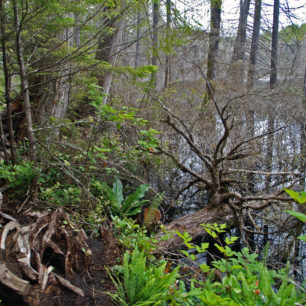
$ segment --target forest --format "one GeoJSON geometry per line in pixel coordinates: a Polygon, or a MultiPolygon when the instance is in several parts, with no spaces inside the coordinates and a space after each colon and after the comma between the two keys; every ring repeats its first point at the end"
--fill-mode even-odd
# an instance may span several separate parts
{"type": "Polygon", "coordinates": [[[184,305],[272,305],[306,305],[306,147],[306,39],[305,4],[297,0],[0,0],[0,53],[0,305],[184,305]]]}

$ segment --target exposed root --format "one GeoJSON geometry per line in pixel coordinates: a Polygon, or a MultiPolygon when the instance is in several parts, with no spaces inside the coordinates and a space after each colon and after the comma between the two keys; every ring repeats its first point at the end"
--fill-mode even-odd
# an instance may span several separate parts
{"type": "MultiPolygon", "coordinates": [[[[0,218],[3,217],[5,224],[2,229],[0,246],[1,250],[0,257],[0,297],[5,294],[2,288],[8,288],[14,292],[20,298],[29,305],[53,305],[52,297],[56,296],[59,300],[58,294],[65,288],[75,296],[75,301],[79,301],[78,305],[85,304],[78,299],[86,299],[86,305],[92,305],[89,301],[92,292],[92,288],[83,289],[82,286],[86,287],[85,275],[89,275],[90,266],[93,266],[93,255],[89,245],[89,240],[85,232],[81,229],[75,230],[70,226],[69,217],[60,208],[52,213],[44,213],[28,214],[26,217],[32,219],[30,223],[24,226],[14,218],[1,212],[0,218]],[[44,301],[50,299],[49,304],[44,301]]],[[[110,305],[113,304],[108,299],[105,304],[110,305]]],[[[110,250],[108,248],[104,248],[98,251],[110,250]]],[[[60,302],[59,305],[63,305],[67,302],[60,302]]],[[[113,245],[114,251],[117,247],[113,245]]]]}

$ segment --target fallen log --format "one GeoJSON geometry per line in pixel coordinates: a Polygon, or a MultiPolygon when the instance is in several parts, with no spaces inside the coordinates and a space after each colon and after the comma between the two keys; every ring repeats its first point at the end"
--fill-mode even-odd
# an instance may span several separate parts
{"type": "Polygon", "coordinates": [[[212,224],[216,223],[221,224],[225,224],[228,226],[232,226],[235,222],[235,218],[233,212],[226,204],[220,207],[216,207],[208,206],[196,212],[179,218],[164,226],[164,231],[157,234],[157,238],[159,241],[158,248],[158,252],[168,252],[177,250],[182,248],[183,244],[182,240],[174,231],[184,232],[188,232],[193,239],[199,238],[200,236],[203,240],[207,234],[201,224],[212,224]],[[168,234],[170,234],[170,238],[165,240],[161,237],[164,237],[168,234]]]}

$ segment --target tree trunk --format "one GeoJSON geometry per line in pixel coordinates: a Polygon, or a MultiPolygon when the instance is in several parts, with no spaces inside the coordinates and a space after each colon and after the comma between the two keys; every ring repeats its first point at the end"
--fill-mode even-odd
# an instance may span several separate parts
{"type": "Polygon", "coordinates": [[[255,71],[257,60],[258,53],[259,37],[261,21],[261,11],[262,1],[260,0],[256,0],[255,5],[254,21],[253,25],[253,29],[251,47],[249,63],[248,78],[248,86],[250,89],[253,85],[255,78],[255,71]]]}
{"type": "MultiPolygon", "coordinates": [[[[115,19],[108,21],[107,26],[116,28],[114,33],[110,33],[106,34],[100,42],[98,46],[98,50],[96,53],[96,59],[110,63],[113,66],[115,66],[117,61],[120,45],[122,41],[123,32],[125,24],[125,21],[122,19],[115,24],[115,19]]],[[[98,84],[103,88],[103,94],[105,95],[103,100],[103,104],[107,103],[113,77],[112,71],[103,74],[99,76],[98,84]]],[[[121,8],[126,6],[125,1],[123,0],[121,8]]]]}
{"type": "Polygon", "coordinates": [[[5,96],[5,100],[7,108],[7,117],[9,136],[11,159],[12,163],[15,164],[16,162],[15,145],[14,136],[14,132],[12,116],[12,106],[10,92],[10,78],[8,66],[7,50],[6,39],[5,27],[6,25],[6,14],[5,10],[3,6],[3,0],[0,0],[0,7],[1,29],[1,36],[2,54],[2,58],[4,78],[5,96]]]}
{"type": "MultiPolygon", "coordinates": [[[[70,92],[70,81],[71,63],[66,62],[57,67],[58,72],[54,73],[50,72],[42,75],[35,75],[29,78],[31,99],[36,105],[34,121],[40,127],[44,127],[50,118],[60,119],[64,118],[69,104],[70,92]],[[36,85],[41,84],[43,85],[36,85]]],[[[73,28],[70,28],[57,34],[57,39],[60,41],[66,41],[68,48],[72,47],[75,42],[75,37],[73,34],[73,28]]],[[[53,62],[53,58],[47,58],[42,62],[38,62],[38,67],[44,67],[49,61],[53,62]]]]}
{"type": "Polygon", "coordinates": [[[80,20],[79,13],[75,13],[74,15],[75,19],[75,23],[74,32],[75,30],[74,37],[74,42],[76,47],[79,47],[81,44],[81,38],[80,27],[79,23],[80,25],[80,20]]]}
{"type": "MultiPolygon", "coordinates": [[[[272,42],[271,55],[270,78],[270,89],[272,90],[276,87],[277,83],[277,70],[278,48],[278,39],[279,17],[279,0],[274,0],[273,19],[272,42]]],[[[266,163],[267,171],[270,172],[272,171],[273,157],[273,142],[274,135],[271,133],[268,135],[267,146],[267,158],[266,163]]],[[[272,111],[274,105],[273,100],[273,95],[272,97],[272,104],[269,108],[268,123],[268,131],[272,132],[274,128],[274,117],[272,111]]],[[[268,176],[266,182],[266,188],[268,191],[271,181],[271,177],[268,176]]]]}
{"type": "Polygon", "coordinates": [[[249,12],[249,10],[250,0],[240,0],[240,14],[239,21],[238,30],[234,46],[231,62],[231,66],[230,70],[232,75],[236,76],[237,85],[240,86],[240,81],[244,81],[243,74],[244,74],[243,67],[245,55],[246,32],[247,28],[247,19],[249,12]]]}
{"type": "MultiPolygon", "coordinates": [[[[259,37],[261,21],[261,0],[256,0],[255,5],[255,11],[254,16],[253,29],[251,47],[249,63],[248,77],[247,86],[250,90],[253,86],[255,78],[255,68],[256,66],[258,53],[259,37]]],[[[247,119],[247,127],[249,138],[253,138],[255,135],[255,113],[253,109],[251,104],[250,106],[251,108],[246,115],[247,119]]],[[[248,176],[248,191],[253,194],[254,191],[254,174],[250,173],[248,176]]],[[[253,148],[250,149],[253,151],[253,148]]]]}
{"type": "Polygon", "coordinates": [[[137,14],[137,18],[136,41],[135,59],[135,67],[138,67],[139,65],[140,47],[140,30],[141,18],[140,9],[138,6],[137,14]]]}
{"type": "MultiPolygon", "coordinates": [[[[300,126],[301,131],[300,148],[300,163],[301,171],[300,171],[304,176],[305,178],[306,174],[306,125],[305,121],[306,109],[306,65],[305,67],[304,80],[304,84],[303,89],[304,95],[302,103],[302,111],[303,109],[300,126]]],[[[303,190],[306,190],[306,181],[304,178],[303,185],[303,190]]]]}
{"type": "Polygon", "coordinates": [[[274,0],[273,19],[272,41],[271,56],[270,77],[270,88],[272,89],[276,86],[277,82],[277,71],[278,51],[278,39],[279,19],[279,0],[274,0]]]}
{"type": "MultiPolygon", "coordinates": [[[[159,0],[153,0],[153,22],[152,29],[153,27],[152,40],[152,65],[158,66],[157,65],[158,56],[157,58],[158,51],[158,33],[159,13],[159,4],[160,6],[159,0]]],[[[156,87],[156,72],[152,72],[151,78],[152,86],[156,87]]]]}
{"type": "Polygon", "coordinates": [[[16,46],[18,65],[19,65],[21,89],[23,98],[25,117],[27,136],[29,143],[30,157],[31,161],[36,161],[36,152],[35,137],[33,129],[32,114],[29,94],[28,75],[24,60],[23,47],[23,42],[21,36],[21,25],[19,19],[19,14],[16,0],[13,0],[14,19],[14,23],[16,34],[16,46]]]}
{"type": "Polygon", "coordinates": [[[220,36],[221,13],[221,9],[222,1],[220,0],[211,0],[210,28],[209,39],[209,45],[207,65],[207,97],[209,101],[213,95],[215,90],[215,86],[214,82],[216,75],[216,65],[217,65],[216,61],[218,52],[220,36]]]}
{"type": "MultiPolygon", "coordinates": [[[[0,115],[0,140],[1,146],[3,150],[3,156],[2,155],[0,151],[0,160],[3,157],[5,162],[7,165],[9,162],[9,160],[6,148],[6,144],[4,132],[3,130],[2,119],[1,112],[0,115]]],[[[0,208],[1,210],[1,206],[0,204],[0,208]]],[[[0,196],[1,198],[1,194],[0,196]]]]}
{"type": "Polygon", "coordinates": [[[171,0],[167,0],[166,3],[167,20],[166,27],[166,55],[165,70],[165,74],[164,87],[167,87],[168,84],[171,80],[171,73],[170,58],[169,54],[170,46],[169,41],[170,43],[170,35],[171,17],[171,0]]]}

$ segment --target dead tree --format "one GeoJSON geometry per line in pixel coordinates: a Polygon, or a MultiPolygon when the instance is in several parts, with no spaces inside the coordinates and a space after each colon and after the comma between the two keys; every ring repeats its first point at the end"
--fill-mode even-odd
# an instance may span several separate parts
{"type": "MultiPolygon", "coordinates": [[[[170,231],[187,231],[194,238],[200,235],[206,236],[200,223],[225,223],[231,226],[235,224],[238,228],[244,245],[248,246],[247,234],[251,230],[245,227],[245,217],[251,223],[257,234],[264,234],[253,219],[253,211],[260,211],[269,206],[288,201],[287,197],[282,194],[284,190],[280,189],[273,193],[254,192],[246,187],[249,183],[245,178],[250,173],[267,176],[282,176],[284,180],[291,181],[301,176],[301,173],[281,172],[276,173],[235,168],[235,164],[250,157],[254,154],[254,142],[287,127],[282,127],[276,130],[266,132],[259,135],[251,136],[240,139],[235,137],[234,130],[237,126],[230,110],[231,104],[235,99],[229,99],[224,103],[217,101],[213,95],[212,99],[217,115],[217,120],[224,130],[215,143],[214,148],[210,153],[206,153],[201,144],[185,123],[160,101],[156,99],[167,114],[166,118],[161,121],[182,138],[190,149],[202,163],[202,169],[194,169],[180,159],[176,153],[170,149],[162,146],[158,147],[158,151],[168,156],[186,176],[190,178],[178,192],[176,199],[185,191],[193,187],[208,191],[210,195],[208,206],[195,213],[175,220],[165,227],[170,231]]],[[[160,243],[160,250],[171,250],[178,249],[182,242],[178,236],[174,235],[172,239],[160,243]]],[[[256,147],[259,152],[261,147],[256,147]]]]}

